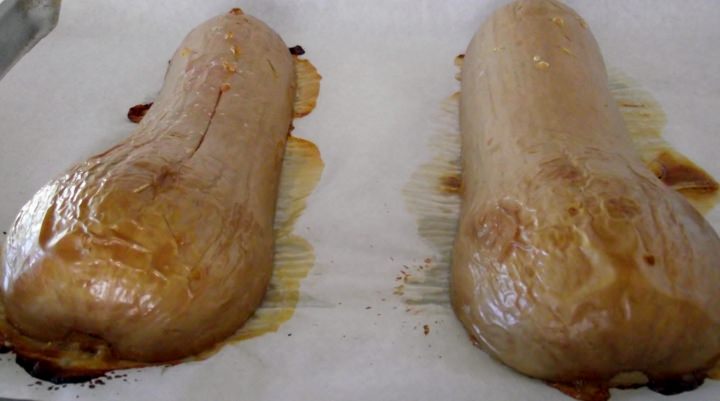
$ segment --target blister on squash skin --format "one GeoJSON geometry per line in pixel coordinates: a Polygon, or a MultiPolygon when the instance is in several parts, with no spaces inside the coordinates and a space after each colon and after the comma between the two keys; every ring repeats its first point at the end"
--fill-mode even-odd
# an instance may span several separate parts
{"type": "MultiPolygon", "coordinates": [[[[275,246],[272,275],[263,302],[237,333],[200,353],[181,360],[163,361],[170,364],[206,358],[218,350],[227,342],[254,337],[274,331],[292,316],[299,298],[299,285],[315,262],[312,246],[301,237],[293,234],[294,224],[304,209],[307,196],[312,192],[320,177],[324,166],[318,149],[312,142],[291,136],[288,132],[279,184],[274,227],[275,246]]],[[[33,376],[58,383],[85,381],[111,370],[141,367],[148,363],[119,359],[113,356],[112,349],[103,340],[79,333],[70,335],[61,341],[38,341],[21,334],[7,321],[4,305],[0,302],[0,346],[6,346],[18,353],[17,362],[33,376]]],[[[309,61],[299,58],[301,54],[290,49],[295,71],[296,89],[293,108],[295,119],[309,114],[315,106],[319,92],[320,75],[309,61]]],[[[236,38],[231,30],[223,35],[230,53],[235,60],[239,60],[244,49],[235,43],[236,38]]],[[[130,109],[128,116],[133,122],[140,122],[153,103],[130,109]]],[[[222,66],[229,74],[237,72],[233,60],[229,59],[222,66]]],[[[183,47],[178,53],[182,58],[192,57],[193,49],[183,47]]],[[[268,68],[277,77],[276,66],[268,59],[268,68]]],[[[231,89],[230,84],[222,84],[219,88],[220,94],[231,89]]],[[[229,14],[246,18],[239,9],[235,9],[229,14]]],[[[213,34],[223,34],[217,31],[213,27],[213,34]]]]}
{"type": "MultiPolygon", "coordinates": [[[[442,102],[442,112],[438,119],[437,134],[432,137],[430,146],[435,150],[435,159],[417,169],[403,191],[408,207],[417,216],[419,234],[430,244],[436,253],[436,262],[429,271],[416,274],[403,285],[401,296],[408,305],[427,304],[442,307],[449,307],[448,281],[452,246],[457,230],[460,206],[460,195],[464,189],[455,184],[461,182],[459,116],[458,109],[459,92],[442,102]]],[[[673,183],[663,180],[671,189],[693,188],[689,191],[678,190],[700,211],[708,212],[717,201],[717,182],[699,167],[673,149],[661,136],[666,122],[664,113],[652,96],[642,89],[629,78],[615,70],[609,70],[609,88],[618,105],[634,145],[648,167],[653,171],[665,170],[682,171],[683,174],[670,174],[678,179],[673,183]],[[659,162],[663,165],[663,170],[656,167],[659,162]],[[672,161],[666,156],[672,155],[672,161]]],[[[611,383],[599,383],[553,384],[554,387],[578,399],[597,401],[609,398],[609,387],[625,388],[645,384],[656,392],[675,393],[693,388],[703,382],[693,375],[694,379],[688,381],[648,382],[647,377],[628,374],[611,383]]],[[[454,61],[461,68],[465,58],[461,55],[454,61]]],[[[506,50],[500,46],[493,51],[500,52],[506,50]]]]}

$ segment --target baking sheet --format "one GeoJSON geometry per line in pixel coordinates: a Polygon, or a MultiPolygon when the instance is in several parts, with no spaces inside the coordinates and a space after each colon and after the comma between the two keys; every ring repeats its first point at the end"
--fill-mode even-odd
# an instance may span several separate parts
{"type": "Polygon", "coordinates": [[[60,4],[60,0],[36,0],[32,1],[16,0],[0,0],[0,46],[3,50],[0,54],[0,80],[15,62],[53,29],[58,19],[60,4]]]}
{"type": "MultiPolygon", "coordinates": [[[[436,133],[441,102],[458,88],[452,59],[463,51],[478,25],[504,0],[438,2],[433,0],[297,1],[168,0],[148,2],[137,0],[99,2],[76,0],[64,2],[58,27],[15,66],[0,83],[0,226],[8,227],[20,207],[40,186],[72,164],[114,144],[135,128],[124,118],[129,106],[152,99],[160,86],[167,60],[189,30],[204,20],[237,6],[267,22],[291,45],[301,44],[324,78],[317,109],[309,116],[295,122],[295,134],[317,143],[326,165],[324,174],[295,230],[314,245],[318,262],[302,284],[300,301],[294,317],[273,333],[230,345],[208,360],[180,365],[129,371],[126,376],[93,387],[73,385],[48,390],[49,384],[38,385],[6,355],[0,355],[0,396],[31,399],[182,400],[326,400],[568,400],[565,396],[539,382],[517,375],[474,348],[448,308],[429,306],[409,308],[394,292],[395,278],[404,265],[415,266],[437,256],[417,233],[416,219],[408,210],[401,191],[413,172],[434,154],[427,141],[436,133]]],[[[720,47],[720,8],[715,0],[576,0],[567,2],[585,16],[602,47],[607,63],[635,79],[656,97],[669,116],[665,138],[716,177],[720,177],[720,112],[720,47]]],[[[720,382],[709,381],[696,391],[675,396],[673,400],[720,399],[720,382]]],[[[662,396],[644,389],[612,392],[615,400],[665,400],[662,396]]],[[[720,213],[716,207],[709,217],[714,226],[720,229],[720,213]]]]}

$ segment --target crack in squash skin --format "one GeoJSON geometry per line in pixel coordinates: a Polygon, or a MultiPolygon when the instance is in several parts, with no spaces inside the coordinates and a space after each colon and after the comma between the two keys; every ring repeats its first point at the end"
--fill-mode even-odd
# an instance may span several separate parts
{"type": "Polygon", "coordinates": [[[645,166],[632,145],[619,110],[609,90],[604,63],[596,43],[583,20],[571,9],[553,0],[521,0],[499,10],[478,32],[464,57],[460,115],[462,138],[462,208],[451,273],[451,294],[454,310],[467,330],[487,352],[522,373],[552,382],[569,383],[580,381],[609,383],[616,375],[640,371],[653,383],[674,380],[711,369],[720,352],[720,264],[716,254],[720,239],[703,217],[679,194],[666,186],[645,166]],[[548,64],[538,69],[538,59],[548,64]],[[562,27],[552,20],[563,19],[562,27]]]}
{"type": "Polygon", "coordinates": [[[20,213],[8,237],[2,269],[2,307],[0,311],[0,339],[24,358],[49,365],[65,378],[95,376],[106,371],[161,362],[176,362],[209,348],[235,332],[260,304],[271,276],[273,252],[273,220],[284,151],[294,112],[296,82],[294,61],[282,39],[263,23],[237,11],[208,20],[190,33],[173,58],[161,93],[131,138],[77,166],[39,191],[20,213]],[[231,41],[241,45],[242,53],[232,52],[231,41]]]}

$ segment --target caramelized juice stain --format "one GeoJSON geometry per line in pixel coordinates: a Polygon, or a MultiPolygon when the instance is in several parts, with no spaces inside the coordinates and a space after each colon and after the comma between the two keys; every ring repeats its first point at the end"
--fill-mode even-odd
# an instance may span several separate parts
{"type": "Polygon", "coordinates": [[[280,325],[292,317],[299,299],[299,289],[301,280],[307,276],[315,261],[314,249],[306,240],[292,233],[296,222],[306,205],[306,199],[312,192],[319,181],[324,166],[317,147],[311,142],[290,136],[287,145],[285,159],[283,164],[275,226],[276,237],[273,274],[262,304],[240,330],[227,341],[234,341],[248,339],[270,332],[276,331],[280,325]]]}
{"type": "Polygon", "coordinates": [[[720,193],[718,182],[711,176],[701,168],[681,154],[671,149],[668,149],[660,153],[649,165],[658,178],[670,187],[676,190],[692,203],[695,208],[702,213],[708,213],[717,204],[720,193]]]}
{"type": "Polygon", "coordinates": [[[456,194],[460,193],[461,185],[461,178],[459,174],[449,175],[441,178],[440,189],[443,192],[447,193],[456,194]]]}
{"type": "Polygon", "coordinates": [[[307,60],[299,58],[298,55],[293,54],[297,86],[294,107],[294,114],[296,118],[302,117],[308,115],[315,107],[319,93],[321,77],[314,65],[307,60]]]}
{"type": "Polygon", "coordinates": [[[609,386],[590,382],[580,382],[568,384],[547,382],[548,385],[558,390],[568,396],[580,401],[607,401],[610,397],[610,392],[608,387],[609,386]]]}
{"type": "Polygon", "coordinates": [[[665,113],[655,99],[647,92],[639,88],[637,84],[625,75],[615,70],[610,70],[608,75],[611,92],[615,98],[625,121],[630,135],[642,159],[661,181],[681,194],[700,212],[705,214],[712,210],[720,198],[718,182],[710,175],[691,160],[673,148],[662,136],[667,120],[665,113]]]}
{"type": "Polygon", "coordinates": [[[702,385],[706,377],[710,377],[710,374],[700,373],[694,373],[686,374],[676,378],[668,378],[660,380],[652,380],[640,372],[629,372],[619,374],[608,382],[606,381],[578,381],[571,383],[565,383],[545,382],[550,386],[571,397],[577,400],[584,401],[607,401],[611,396],[609,388],[630,389],[645,387],[654,392],[667,396],[674,395],[694,390],[702,385]]]}
{"type": "Polygon", "coordinates": [[[458,111],[459,91],[443,101],[435,125],[437,133],[431,139],[430,145],[435,151],[435,156],[431,161],[419,167],[412,175],[409,181],[403,189],[403,194],[409,210],[416,215],[419,234],[431,247],[435,255],[428,264],[416,266],[404,266],[400,276],[402,280],[395,288],[395,294],[401,297],[406,304],[415,306],[426,305],[436,305],[449,308],[449,271],[451,252],[457,227],[460,205],[459,190],[461,186],[459,118],[458,111]]]}

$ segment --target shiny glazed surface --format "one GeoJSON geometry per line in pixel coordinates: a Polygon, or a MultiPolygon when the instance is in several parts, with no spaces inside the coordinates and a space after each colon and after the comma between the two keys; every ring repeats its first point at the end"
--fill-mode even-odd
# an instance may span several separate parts
{"type": "Polygon", "coordinates": [[[464,60],[460,114],[462,141],[462,206],[459,230],[454,247],[451,286],[453,308],[467,330],[487,352],[524,374],[552,381],[608,380],[624,372],[642,372],[649,380],[663,380],[709,369],[720,354],[720,238],[702,216],[679,194],[663,185],[643,163],[634,150],[622,118],[608,88],[607,75],[600,51],[586,24],[573,10],[553,0],[521,0],[499,9],[472,39],[464,60]]]}
{"type": "Polygon", "coordinates": [[[263,23],[235,10],[201,24],[187,36],[171,61],[161,93],[135,133],[120,144],[71,168],[68,172],[46,185],[23,207],[8,236],[0,277],[2,284],[2,300],[9,323],[23,335],[42,341],[73,339],[88,344],[100,342],[108,346],[113,357],[148,362],[172,360],[196,353],[235,332],[260,304],[272,271],[273,223],[282,159],[293,113],[295,79],[292,58],[281,38],[263,23]]]}

